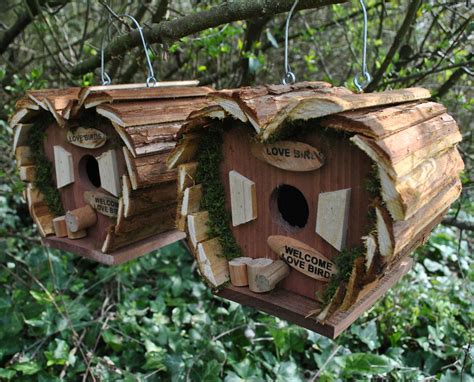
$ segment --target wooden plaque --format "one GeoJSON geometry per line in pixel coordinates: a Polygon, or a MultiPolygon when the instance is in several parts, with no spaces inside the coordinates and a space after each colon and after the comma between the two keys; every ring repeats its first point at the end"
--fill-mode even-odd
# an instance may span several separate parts
{"type": "Polygon", "coordinates": [[[253,156],[275,167],[285,170],[299,172],[313,171],[319,169],[324,163],[324,159],[319,150],[309,144],[293,141],[280,141],[275,143],[269,144],[254,143],[251,148],[253,156]]]}
{"type": "Polygon", "coordinates": [[[90,205],[94,210],[103,215],[114,218],[118,217],[118,209],[119,203],[117,198],[111,196],[104,193],[97,192],[91,191],[85,191],[84,194],[84,201],[90,205]]]}
{"type": "Polygon", "coordinates": [[[66,138],[69,143],[76,146],[89,149],[93,149],[101,147],[105,144],[107,140],[107,136],[99,130],[91,128],[80,127],[68,131],[66,138]]]}
{"type": "Polygon", "coordinates": [[[333,262],[332,262],[319,252],[303,243],[299,241],[286,236],[274,235],[276,236],[270,236],[267,240],[268,244],[272,250],[276,253],[289,265],[296,270],[312,278],[323,281],[329,281],[332,275],[336,274],[336,268],[333,262]]]}

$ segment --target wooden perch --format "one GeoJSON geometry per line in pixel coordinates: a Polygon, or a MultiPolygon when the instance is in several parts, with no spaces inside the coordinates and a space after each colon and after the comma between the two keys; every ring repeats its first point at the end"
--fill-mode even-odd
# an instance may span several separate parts
{"type": "Polygon", "coordinates": [[[55,236],[60,238],[67,237],[68,235],[67,225],[66,223],[65,216],[61,216],[53,219],[53,226],[54,228],[55,236]]]}
{"type": "Polygon", "coordinates": [[[229,266],[230,280],[232,285],[239,287],[247,286],[248,282],[247,265],[251,263],[253,259],[249,257],[240,257],[229,261],[228,266],[229,266]]]}
{"type": "Polygon", "coordinates": [[[250,290],[254,292],[261,293],[268,292],[274,289],[277,283],[278,283],[288,276],[290,272],[290,268],[286,263],[281,260],[277,260],[268,266],[256,270],[255,282],[249,285],[250,290]]]}
{"type": "Polygon", "coordinates": [[[269,258],[257,258],[247,264],[247,273],[249,288],[252,291],[259,293],[259,287],[256,282],[256,277],[268,266],[273,263],[273,260],[269,258]]]}
{"type": "Polygon", "coordinates": [[[67,212],[65,218],[68,229],[70,232],[75,233],[85,229],[91,227],[97,223],[97,214],[91,206],[87,205],[86,206],[67,212]]]}

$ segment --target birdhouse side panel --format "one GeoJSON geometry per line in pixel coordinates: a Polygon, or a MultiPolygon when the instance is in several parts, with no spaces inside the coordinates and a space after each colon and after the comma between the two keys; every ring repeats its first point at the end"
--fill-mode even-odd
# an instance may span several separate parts
{"type": "MultiPolygon", "coordinates": [[[[370,197],[366,187],[366,181],[371,175],[371,160],[349,141],[349,137],[336,133],[319,131],[315,125],[313,133],[292,137],[289,141],[302,142],[316,148],[322,155],[325,164],[313,171],[290,171],[282,169],[258,158],[252,154],[256,140],[250,128],[240,126],[229,129],[224,133],[223,158],[220,169],[220,176],[226,192],[226,210],[232,211],[231,201],[232,197],[229,181],[229,173],[233,171],[255,183],[256,219],[233,227],[232,231],[242,250],[243,257],[278,259],[278,255],[273,252],[267,242],[268,237],[278,235],[295,239],[314,249],[333,261],[341,252],[316,232],[320,194],[334,192],[336,203],[339,192],[349,199],[346,206],[338,203],[326,207],[335,209],[336,220],[334,229],[346,229],[344,248],[362,247],[362,237],[370,232],[369,211],[370,197]],[[337,221],[337,214],[341,215],[340,222],[337,221]]],[[[315,300],[315,293],[323,290],[328,282],[315,279],[295,269],[304,264],[292,264],[292,272],[281,284],[282,288],[315,300]]],[[[273,153],[276,161],[282,156],[291,155],[280,148],[273,153]]],[[[272,154],[270,149],[267,156],[272,154]]],[[[295,143],[295,147],[301,146],[295,143]]]]}

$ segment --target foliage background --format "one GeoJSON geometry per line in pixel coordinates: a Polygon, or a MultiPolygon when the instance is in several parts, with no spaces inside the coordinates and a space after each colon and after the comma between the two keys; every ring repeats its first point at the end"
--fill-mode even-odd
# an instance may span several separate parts
{"type": "MultiPolygon", "coordinates": [[[[371,310],[334,341],[253,310],[213,297],[199,280],[191,258],[179,243],[119,267],[107,268],[69,254],[42,248],[21,195],[23,186],[19,180],[11,150],[12,133],[7,121],[17,99],[29,89],[96,84],[97,74],[74,71],[81,60],[98,55],[103,28],[112,16],[105,5],[119,13],[128,12],[143,22],[145,29],[157,23],[216,6],[220,1],[163,0],[132,1],[5,0],[0,5],[0,81],[2,85],[0,115],[0,380],[31,381],[75,380],[134,381],[188,380],[199,381],[266,381],[334,380],[469,381],[474,379],[472,336],[473,240],[474,204],[472,196],[472,51],[472,20],[468,1],[415,1],[367,2],[369,13],[369,67],[372,74],[380,72],[382,78],[372,85],[376,90],[421,85],[430,88],[459,121],[465,138],[461,148],[466,165],[463,194],[444,223],[433,233],[428,244],[416,252],[414,269],[371,310]],[[25,15],[30,17],[14,40],[5,44],[5,36],[25,15]],[[403,32],[403,21],[413,9],[415,17],[403,32]]],[[[279,82],[283,74],[283,29],[285,15],[233,23],[149,48],[159,80],[196,78],[217,88],[279,82]]],[[[362,20],[358,2],[298,12],[292,21],[290,39],[292,67],[299,80],[323,80],[350,87],[354,74],[359,70],[362,20]]],[[[107,69],[116,82],[142,81],[146,73],[142,53],[136,48],[124,58],[114,57],[107,69]]],[[[113,33],[127,32],[123,26],[113,33]]]]}

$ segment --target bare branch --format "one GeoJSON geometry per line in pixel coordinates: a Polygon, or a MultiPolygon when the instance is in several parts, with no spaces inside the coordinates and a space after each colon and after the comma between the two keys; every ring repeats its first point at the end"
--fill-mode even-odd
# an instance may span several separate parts
{"type": "MultiPolygon", "coordinates": [[[[171,42],[176,41],[183,37],[197,33],[207,29],[217,27],[224,24],[240,20],[253,19],[260,17],[265,17],[289,11],[294,2],[293,0],[282,0],[278,1],[268,0],[238,0],[231,2],[227,2],[204,11],[185,16],[169,21],[164,21],[158,24],[153,24],[151,28],[145,31],[146,40],[150,43],[154,43],[171,42]]],[[[137,46],[141,43],[138,31],[134,31],[117,38],[109,45],[105,53],[107,59],[113,56],[120,56],[133,47],[137,46]]],[[[92,71],[100,65],[100,57],[96,56],[80,63],[72,69],[72,73],[76,75],[83,74],[92,71]]],[[[318,8],[326,5],[346,2],[348,0],[301,0],[298,5],[298,9],[309,9],[318,8]]]]}

